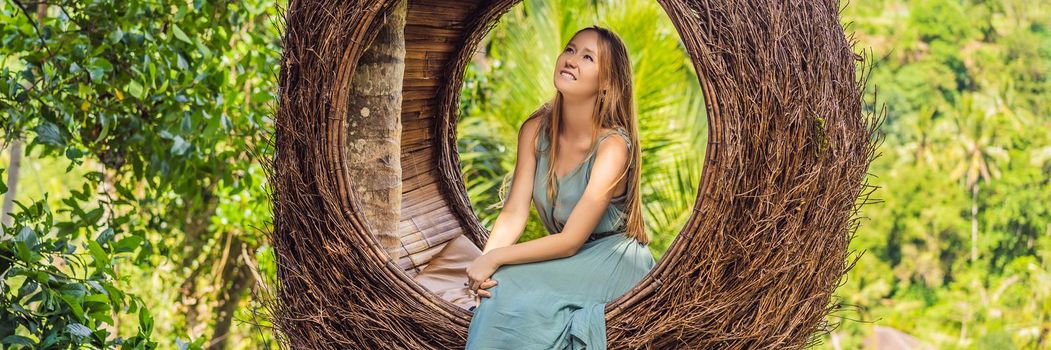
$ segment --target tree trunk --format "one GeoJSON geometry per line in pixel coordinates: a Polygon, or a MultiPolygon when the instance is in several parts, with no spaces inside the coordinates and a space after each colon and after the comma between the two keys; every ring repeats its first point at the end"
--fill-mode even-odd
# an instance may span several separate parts
{"type": "Polygon", "coordinates": [[[9,149],[10,159],[9,165],[6,170],[7,174],[7,180],[6,182],[8,189],[3,198],[2,211],[2,225],[5,227],[12,225],[12,217],[10,213],[13,211],[13,202],[17,193],[18,186],[18,182],[20,175],[21,162],[23,154],[23,146],[20,138],[14,138],[10,144],[10,151],[9,149]]]}
{"type": "Polygon", "coordinates": [[[208,228],[211,219],[216,212],[219,200],[214,194],[214,185],[202,193],[202,204],[205,209],[199,212],[194,206],[182,215],[185,219],[183,223],[183,242],[184,250],[179,269],[191,271],[180,285],[179,309],[183,312],[185,319],[185,328],[189,334],[201,334],[197,331],[202,327],[198,310],[206,297],[198,293],[197,286],[198,276],[212,264],[214,259],[212,251],[204,251],[210,238],[208,228]]]}
{"type": "Polygon", "coordinates": [[[977,206],[978,190],[978,184],[977,182],[972,185],[972,195],[971,218],[971,259],[972,263],[976,262],[978,258],[977,242],[978,238],[978,222],[977,218],[978,210],[977,206]]]}
{"type": "Polygon", "coordinates": [[[352,83],[347,124],[348,130],[348,164],[353,187],[358,198],[369,226],[380,243],[394,259],[400,258],[394,253],[400,242],[398,234],[401,205],[401,175],[400,152],[402,127],[400,121],[405,52],[404,33],[406,9],[406,1],[402,0],[385,20],[375,40],[364,52],[355,71],[352,83]]]}
{"type": "Polygon", "coordinates": [[[219,291],[216,321],[212,339],[206,349],[219,350],[225,349],[234,315],[245,291],[254,283],[249,268],[241,257],[248,248],[246,244],[240,240],[235,233],[228,236],[232,241],[226,262],[223,267],[219,291]]]}

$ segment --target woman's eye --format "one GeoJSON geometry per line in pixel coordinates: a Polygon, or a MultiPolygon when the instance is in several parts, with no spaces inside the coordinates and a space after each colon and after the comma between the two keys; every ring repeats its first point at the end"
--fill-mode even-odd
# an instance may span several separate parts
{"type": "Polygon", "coordinates": [[[585,58],[589,59],[590,61],[594,61],[592,57],[589,55],[585,55],[585,58]]]}

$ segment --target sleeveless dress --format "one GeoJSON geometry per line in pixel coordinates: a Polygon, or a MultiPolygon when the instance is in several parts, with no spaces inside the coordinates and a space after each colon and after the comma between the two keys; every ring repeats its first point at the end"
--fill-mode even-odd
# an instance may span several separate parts
{"type": "MultiPolygon", "coordinates": [[[[655,266],[655,260],[647,246],[626,235],[625,195],[614,197],[591,235],[573,256],[523,264],[502,265],[491,277],[499,283],[488,289],[492,296],[481,300],[474,310],[467,337],[466,350],[499,349],[527,350],[532,349],[576,349],[605,350],[607,345],[604,309],[607,303],[629,291],[655,266]]],[[[559,189],[554,202],[547,201],[546,176],[549,164],[546,152],[538,150],[532,197],[534,204],[547,231],[553,235],[561,232],[574,206],[580,199],[588,181],[598,145],[606,136],[617,134],[624,138],[631,150],[630,138],[621,127],[614,132],[601,135],[580,164],[566,176],[559,179],[559,189]]],[[[546,150],[547,144],[546,135],[541,133],[537,147],[546,150]]]]}

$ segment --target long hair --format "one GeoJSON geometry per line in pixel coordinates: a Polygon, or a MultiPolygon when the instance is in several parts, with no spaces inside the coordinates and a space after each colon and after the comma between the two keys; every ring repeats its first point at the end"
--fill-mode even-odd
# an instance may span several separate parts
{"type": "MultiPolygon", "coordinates": [[[[578,30],[575,34],[588,30],[593,30],[599,35],[598,48],[602,63],[599,68],[599,92],[592,120],[595,126],[592,140],[596,140],[599,129],[621,127],[628,132],[630,140],[629,164],[627,168],[607,191],[612,191],[621,180],[627,177],[626,220],[626,234],[644,244],[648,244],[650,240],[646,233],[642,213],[639,184],[641,179],[639,173],[641,158],[638,133],[638,128],[633,96],[631,62],[625,45],[618,35],[603,27],[595,25],[578,30]]],[[[548,186],[547,191],[548,198],[553,202],[558,189],[556,167],[559,147],[558,136],[563,124],[562,108],[564,99],[561,92],[556,91],[555,96],[545,104],[544,108],[547,113],[537,113],[535,117],[548,116],[542,119],[539,133],[545,133],[549,142],[548,153],[549,165],[547,175],[548,186]]]]}

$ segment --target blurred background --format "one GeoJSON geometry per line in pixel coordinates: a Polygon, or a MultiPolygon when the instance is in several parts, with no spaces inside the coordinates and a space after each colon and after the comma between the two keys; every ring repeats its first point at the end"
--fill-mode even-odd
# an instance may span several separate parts
{"type": "MultiPolygon", "coordinates": [[[[257,297],[271,286],[257,282],[274,278],[274,263],[267,237],[272,222],[262,161],[271,156],[272,117],[276,104],[283,0],[198,1],[7,1],[0,2],[0,120],[2,147],[3,232],[0,245],[0,347],[77,346],[180,349],[244,349],[277,348],[257,297]]],[[[819,339],[821,349],[887,348],[1051,349],[1051,48],[1050,1],[874,0],[841,4],[844,28],[873,66],[865,100],[867,112],[886,111],[881,154],[869,168],[877,202],[866,206],[851,247],[860,258],[831,301],[840,309],[827,318],[835,330],[819,339]]],[[[642,192],[653,253],[660,259],[692,211],[707,143],[706,114],[694,67],[669,19],[657,2],[645,0],[525,1],[511,9],[479,47],[465,74],[458,145],[468,192],[483,226],[490,227],[498,212],[499,192],[513,168],[517,130],[528,114],[553,95],[554,59],[575,31],[593,23],[611,28],[623,38],[631,53],[643,156],[642,192]]],[[[545,234],[534,213],[522,241],[545,234]]]]}

